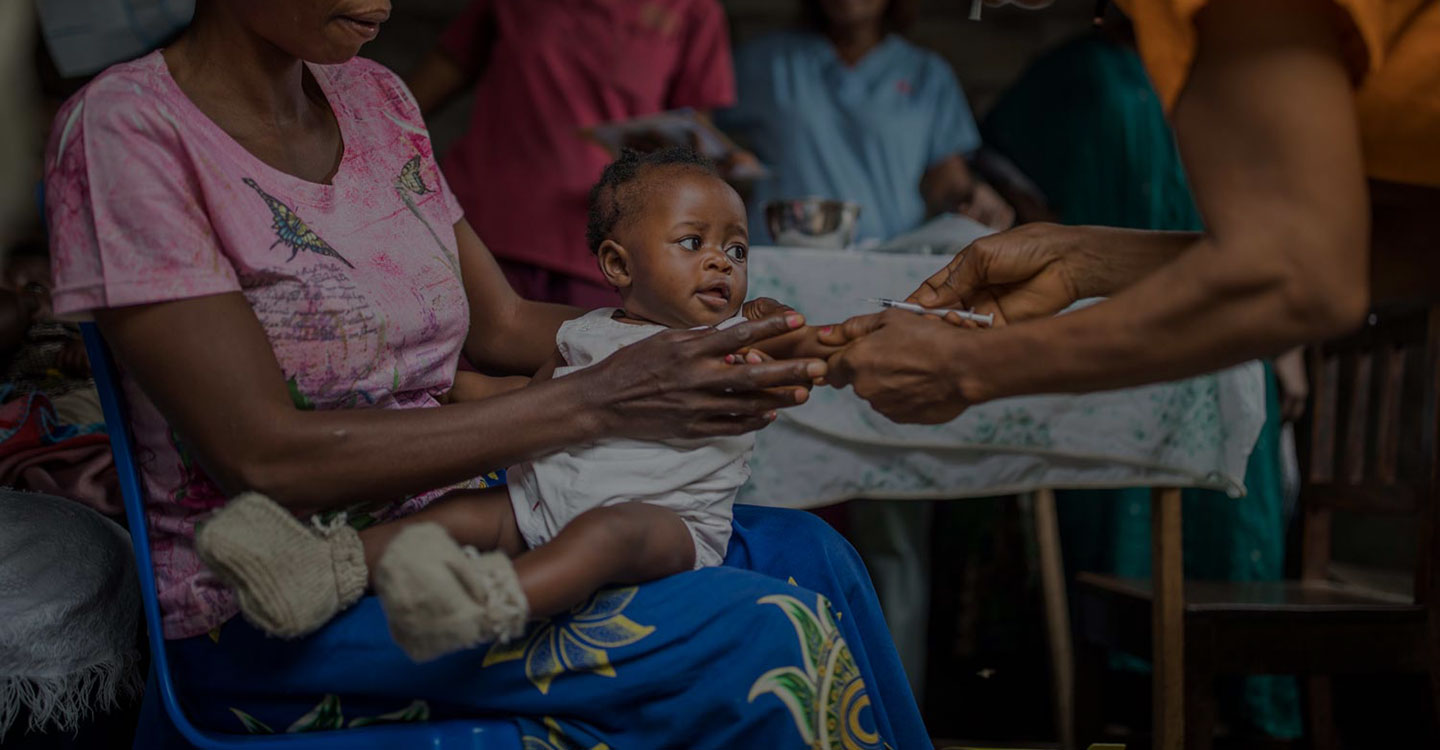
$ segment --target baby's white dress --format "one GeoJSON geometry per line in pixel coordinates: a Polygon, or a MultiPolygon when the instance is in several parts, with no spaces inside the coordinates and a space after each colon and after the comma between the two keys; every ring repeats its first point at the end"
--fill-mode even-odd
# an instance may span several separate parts
{"type": "MultiPolygon", "coordinates": [[[[686,523],[696,546],[696,568],[722,564],[731,532],[732,504],[739,489],[749,476],[748,460],[754,446],[754,433],[732,437],[655,441],[612,439],[566,449],[513,467],[508,472],[509,492],[518,526],[528,546],[533,549],[552,539],[564,526],[586,510],[630,502],[643,502],[671,509],[686,523]]],[[[621,348],[667,330],[664,326],[623,323],[614,319],[615,308],[600,308],[562,325],[557,333],[557,346],[567,365],[555,369],[554,377],[561,377],[598,363],[621,348]]],[[[740,316],[721,323],[720,329],[745,321],[740,316]]]]}

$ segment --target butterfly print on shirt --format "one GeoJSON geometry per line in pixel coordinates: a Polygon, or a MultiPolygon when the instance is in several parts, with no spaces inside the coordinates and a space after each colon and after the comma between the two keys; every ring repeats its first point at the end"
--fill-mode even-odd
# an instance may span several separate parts
{"type": "Polygon", "coordinates": [[[301,250],[338,259],[347,266],[353,269],[353,265],[321,238],[289,207],[285,203],[265,192],[253,179],[246,177],[242,181],[257,192],[265,202],[271,211],[277,239],[271,246],[283,244],[291,248],[292,253],[286,262],[293,261],[301,250]]]}

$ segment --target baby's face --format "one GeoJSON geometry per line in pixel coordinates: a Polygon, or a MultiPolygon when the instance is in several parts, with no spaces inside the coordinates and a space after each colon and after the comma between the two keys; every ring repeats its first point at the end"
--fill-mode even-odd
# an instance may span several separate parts
{"type": "Polygon", "coordinates": [[[692,169],[675,167],[654,167],[639,178],[652,181],[628,197],[635,202],[634,214],[617,233],[617,240],[624,247],[627,277],[618,284],[627,312],[668,327],[681,328],[715,325],[736,315],[747,294],[748,239],[745,208],[737,193],[721,179],[692,169]]]}

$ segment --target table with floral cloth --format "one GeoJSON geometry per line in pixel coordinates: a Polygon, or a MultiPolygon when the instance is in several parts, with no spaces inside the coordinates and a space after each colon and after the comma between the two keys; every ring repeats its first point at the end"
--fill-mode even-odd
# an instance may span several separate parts
{"type": "MultiPolygon", "coordinates": [[[[1026,396],[979,404],[943,425],[899,425],[886,419],[847,389],[816,388],[806,405],[781,411],[777,421],[759,433],[751,464],[752,475],[737,502],[807,508],[859,498],[873,500],[952,499],[1017,494],[1060,488],[1199,487],[1243,495],[1247,461],[1266,418],[1263,366],[1253,362],[1212,374],[1170,383],[1097,393],[1026,396]]],[[[750,297],[770,296],[797,308],[815,325],[838,323],[853,315],[879,310],[868,298],[904,298],[953,256],[938,254],[755,247],[748,258],[750,297]]],[[[923,685],[929,585],[924,507],[902,503],[871,503],[861,523],[871,531],[855,539],[876,583],[887,621],[913,685],[923,685]]],[[[1056,721],[1063,739],[1073,740],[1074,694],[1069,629],[1053,494],[1036,494],[1034,512],[1055,689],[1056,721]]],[[[1179,622],[1181,563],[1177,542],[1153,546],[1153,568],[1165,600],[1162,617],[1179,622]]],[[[1177,663],[1184,647],[1179,628],[1166,628],[1155,637],[1156,664],[1177,663]]],[[[936,221],[933,236],[969,232],[955,241],[961,245],[985,232],[955,217],[936,221]]],[[[1171,524],[1178,542],[1180,496],[1174,491],[1157,506],[1157,524],[1171,524]]],[[[1155,716],[1183,716],[1177,692],[1156,691],[1155,716]]],[[[1184,723],[1168,718],[1155,727],[1160,746],[1178,746],[1184,723]]]]}
{"type": "MultiPolygon", "coordinates": [[[[1241,494],[1247,459],[1265,417],[1262,369],[1256,362],[1178,382],[1082,395],[1044,395],[1004,399],[972,407],[946,425],[901,425],[890,422],[847,389],[816,388],[808,404],[781,412],[781,418],[758,435],[750,482],[740,491],[739,502],[811,508],[860,497],[875,499],[957,498],[1022,493],[1042,488],[1203,487],[1241,494]]],[[[836,323],[853,315],[877,310],[866,298],[904,298],[950,259],[943,255],[755,247],[749,259],[749,296],[771,296],[796,308],[815,324],[836,323]]]]}

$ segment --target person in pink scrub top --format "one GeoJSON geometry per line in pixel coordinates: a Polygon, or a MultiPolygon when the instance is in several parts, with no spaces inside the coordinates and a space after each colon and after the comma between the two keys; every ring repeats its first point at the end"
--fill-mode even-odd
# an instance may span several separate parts
{"type": "Polygon", "coordinates": [[[601,147],[580,136],[583,127],[686,107],[702,112],[734,104],[735,88],[726,19],[717,0],[527,0],[523,2],[473,0],[445,31],[437,46],[406,79],[426,117],[468,86],[476,85],[476,101],[467,130],[440,164],[467,217],[495,255],[512,286],[524,298],[593,307],[619,304],[583,241],[589,190],[612,157],[601,147]]]}

